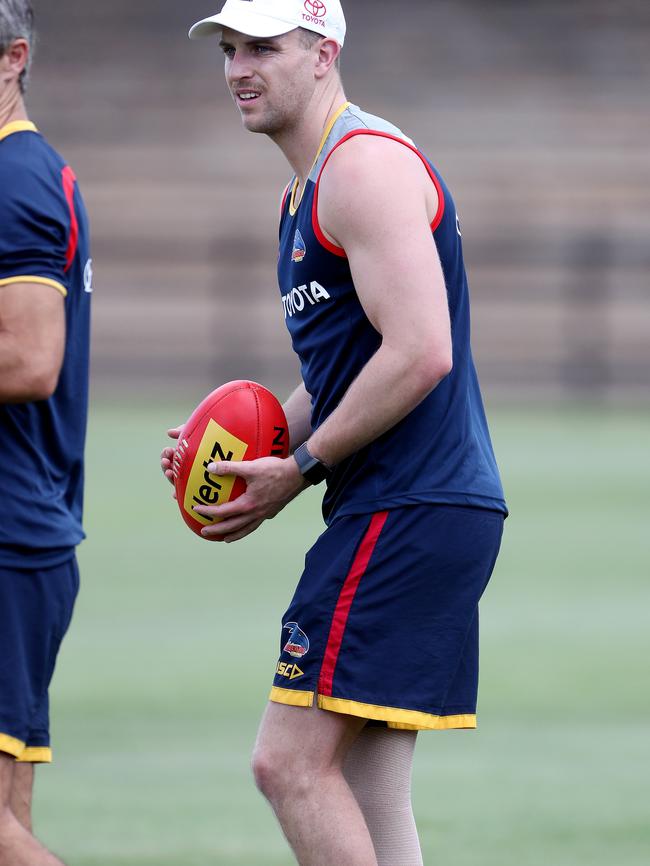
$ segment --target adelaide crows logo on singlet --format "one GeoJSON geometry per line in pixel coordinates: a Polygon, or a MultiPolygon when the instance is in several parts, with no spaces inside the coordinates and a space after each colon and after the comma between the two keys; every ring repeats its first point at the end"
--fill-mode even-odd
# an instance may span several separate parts
{"type": "Polygon", "coordinates": [[[292,262],[299,263],[303,261],[306,255],[306,245],[302,236],[299,230],[296,230],[293,246],[292,257],[292,262]]]}

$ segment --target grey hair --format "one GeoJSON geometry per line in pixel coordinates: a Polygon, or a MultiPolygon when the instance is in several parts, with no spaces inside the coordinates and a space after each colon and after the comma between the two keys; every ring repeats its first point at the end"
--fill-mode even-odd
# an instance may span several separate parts
{"type": "Polygon", "coordinates": [[[30,70],[34,40],[34,14],[30,0],[0,0],[0,57],[4,55],[14,41],[18,39],[25,39],[29,46],[29,54],[27,63],[19,78],[19,84],[21,93],[25,92],[30,70]]]}

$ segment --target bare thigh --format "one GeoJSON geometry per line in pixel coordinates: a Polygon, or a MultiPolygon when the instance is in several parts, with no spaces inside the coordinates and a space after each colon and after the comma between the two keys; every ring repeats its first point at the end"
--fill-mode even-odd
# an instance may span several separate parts
{"type": "Polygon", "coordinates": [[[367,722],[363,719],[322,710],[315,706],[311,708],[294,707],[276,703],[269,703],[261,721],[254,753],[258,759],[263,755],[265,762],[276,766],[286,761],[293,766],[305,766],[316,772],[333,768],[340,768],[350,747],[367,722]]]}

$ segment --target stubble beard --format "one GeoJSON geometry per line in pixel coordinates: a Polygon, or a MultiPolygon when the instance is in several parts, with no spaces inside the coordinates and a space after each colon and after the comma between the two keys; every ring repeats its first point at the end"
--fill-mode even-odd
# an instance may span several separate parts
{"type": "Polygon", "coordinates": [[[284,124],[282,117],[277,111],[270,111],[263,116],[257,117],[258,118],[242,116],[242,122],[247,131],[258,134],[265,134],[271,136],[275,135],[282,131],[284,124]]]}
{"type": "Polygon", "coordinates": [[[263,134],[273,139],[286,136],[296,126],[296,119],[293,112],[276,107],[271,107],[261,116],[247,118],[242,114],[242,123],[249,132],[259,134],[263,134]]]}

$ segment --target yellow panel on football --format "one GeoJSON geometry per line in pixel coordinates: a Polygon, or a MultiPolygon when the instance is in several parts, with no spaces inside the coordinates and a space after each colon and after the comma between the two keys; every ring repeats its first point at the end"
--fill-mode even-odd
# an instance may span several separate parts
{"type": "Polygon", "coordinates": [[[184,510],[196,520],[206,525],[212,524],[214,520],[202,516],[193,511],[193,505],[212,505],[223,504],[229,500],[236,479],[234,475],[218,476],[208,473],[207,466],[214,461],[242,461],[249,445],[233,435],[212,419],[210,419],[198,449],[187,484],[184,500],[184,510]]]}

